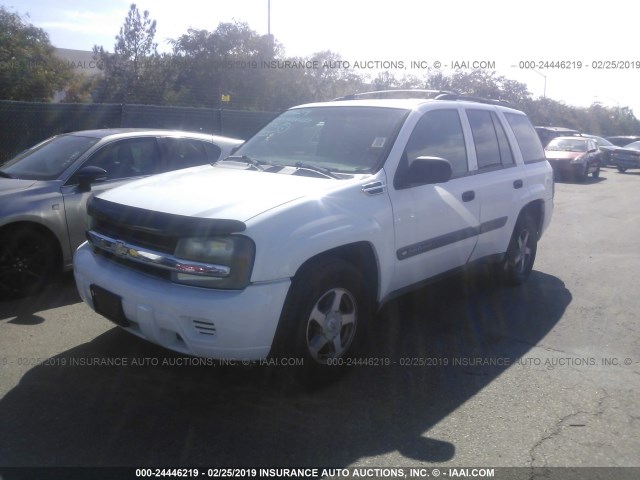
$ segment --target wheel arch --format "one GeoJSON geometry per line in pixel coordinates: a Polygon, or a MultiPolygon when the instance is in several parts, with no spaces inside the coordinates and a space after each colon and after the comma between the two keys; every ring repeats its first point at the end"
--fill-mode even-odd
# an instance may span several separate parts
{"type": "Polygon", "coordinates": [[[536,228],[537,240],[541,238],[544,223],[545,213],[545,204],[543,200],[539,199],[540,200],[535,200],[525,205],[521,210],[519,214],[518,219],[525,215],[530,215],[535,222],[536,228]]]}
{"type": "Polygon", "coordinates": [[[294,280],[301,275],[301,273],[310,268],[317,262],[323,262],[333,258],[338,259],[350,264],[360,271],[372,297],[377,301],[380,288],[379,262],[373,246],[370,242],[362,241],[352,243],[333,248],[317,254],[311,257],[301,264],[294,276],[294,280]]]}
{"type": "Polygon", "coordinates": [[[0,236],[3,235],[7,232],[21,228],[30,229],[46,238],[54,247],[56,256],[55,259],[58,271],[62,271],[64,266],[63,263],[64,255],[62,246],[59,239],[52,230],[41,224],[35,222],[22,220],[5,224],[0,227],[0,236]]]}

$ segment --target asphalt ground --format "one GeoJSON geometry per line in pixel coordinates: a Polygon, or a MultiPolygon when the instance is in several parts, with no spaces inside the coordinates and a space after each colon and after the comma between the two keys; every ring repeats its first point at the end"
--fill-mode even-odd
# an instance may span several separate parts
{"type": "Polygon", "coordinates": [[[70,273],[35,298],[0,303],[0,466],[261,467],[451,467],[640,466],[640,343],[638,277],[640,270],[640,174],[604,169],[599,179],[582,184],[556,183],[554,219],[540,243],[533,274],[526,285],[512,289],[498,285],[488,271],[459,275],[397,299],[383,308],[373,326],[367,365],[353,366],[340,381],[314,392],[299,392],[283,386],[264,366],[193,365],[186,359],[123,332],[82,304],[76,292],[70,273]]]}

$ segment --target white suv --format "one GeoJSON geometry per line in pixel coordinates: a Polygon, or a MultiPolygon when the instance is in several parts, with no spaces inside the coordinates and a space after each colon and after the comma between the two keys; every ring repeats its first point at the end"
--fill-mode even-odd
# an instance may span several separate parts
{"type": "Polygon", "coordinates": [[[493,260],[508,283],[519,284],[527,279],[534,263],[537,241],[550,221],[553,205],[553,177],[537,134],[524,113],[495,102],[439,93],[435,98],[385,99],[354,96],[336,101],[299,106],[286,111],[250,139],[234,155],[211,166],[198,167],[142,180],[100,195],[88,206],[93,223],[74,259],[75,276],[81,297],[94,309],[132,333],[177,352],[212,358],[251,360],[282,356],[303,358],[302,376],[322,375],[340,360],[356,353],[369,319],[387,300],[435,278],[481,261],[493,260]]]}

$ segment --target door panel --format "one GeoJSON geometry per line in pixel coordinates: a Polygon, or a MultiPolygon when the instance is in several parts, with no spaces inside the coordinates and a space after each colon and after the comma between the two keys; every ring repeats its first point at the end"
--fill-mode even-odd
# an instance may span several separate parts
{"type": "Polygon", "coordinates": [[[428,112],[419,120],[410,138],[395,178],[403,178],[404,173],[414,159],[421,156],[432,156],[446,159],[451,163],[454,177],[447,182],[433,185],[424,185],[405,188],[394,179],[394,188],[389,191],[393,207],[396,238],[396,273],[391,290],[397,290],[465,264],[472,252],[477,240],[479,225],[480,204],[475,189],[475,179],[468,172],[468,158],[458,109],[441,109],[428,112]]]}
{"type": "Polygon", "coordinates": [[[470,261],[506,251],[515,220],[513,214],[520,197],[525,193],[523,168],[516,165],[514,156],[504,126],[496,113],[487,109],[467,108],[465,112],[472,134],[478,168],[475,178],[477,192],[482,206],[480,213],[480,232],[477,244],[470,261]]]}

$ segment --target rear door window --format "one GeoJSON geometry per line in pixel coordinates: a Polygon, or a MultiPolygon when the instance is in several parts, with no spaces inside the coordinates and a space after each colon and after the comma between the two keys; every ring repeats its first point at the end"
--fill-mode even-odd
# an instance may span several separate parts
{"type": "Polygon", "coordinates": [[[212,162],[205,148],[204,142],[195,139],[183,138],[165,138],[164,140],[167,147],[167,152],[164,169],[169,171],[203,165],[212,162]]]}
{"type": "Polygon", "coordinates": [[[487,110],[470,109],[466,111],[471,128],[475,146],[478,165],[478,169],[513,165],[514,162],[511,150],[503,128],[497,116],[494,112],[487,110]]]}

